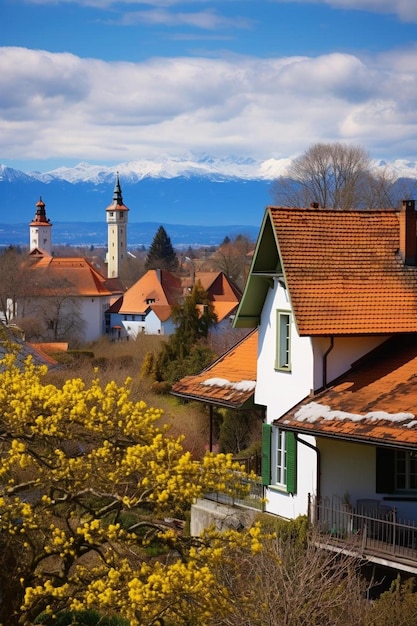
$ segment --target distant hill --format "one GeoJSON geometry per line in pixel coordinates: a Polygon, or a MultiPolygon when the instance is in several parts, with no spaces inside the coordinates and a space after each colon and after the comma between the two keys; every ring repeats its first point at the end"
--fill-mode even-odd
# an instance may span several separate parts
{"type": "MultiPolygon", "coordinates": [[[[259,226],[237,225],[209,226],[197,226],[178,224],[163,223],[164,228],[171,239],[173,246],[178,249],[186,249],[190,247],[207,247],[220,245],[226,236],[233,238],[239,234],[247,236],[250,240],[255,241],[259,230],[259,226]]],[[[78,222],[75,229],[74,222],[54,222],[52,228],[52,247],[59,245],[64,245],[80,247],[107,247],[107,224],[103,222],[78,222]]],[[[141,223],[128,223],[128,245],[130,249],[148,248],[161,222],[145,222],[141,223]]],[[[29,223],[9,224],[0,224],[0,248],[11,245],[29,247],[29,223]]]]}

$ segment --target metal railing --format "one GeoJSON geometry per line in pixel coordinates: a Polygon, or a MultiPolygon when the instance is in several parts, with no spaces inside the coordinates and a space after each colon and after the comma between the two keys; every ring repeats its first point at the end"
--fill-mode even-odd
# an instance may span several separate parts
{"type": "Polygon", "coordinates": [[[241,482],[241,486],[229,491],[229,493],[224,493],[216,491],[204,494],[204,498],[220,504],[226,504],[232,506],[236,505],[261,511],[263,511],[265,502],[264,497],[264,488],[261,479],[257,480],[243,479],[241,482]]]}
{"type": "Polygon", "coordinates": [[[395,508],[383,506],[365,513],[361,510],[348,505],[335,506],[325,498],[321,502],[310,501],[310,519],[319,531],[321,536],[331,542],[342,542],[349,544],[349,548],[362,553],[373,553],[398,558],[405,558],[417,562],[417,528],[414,522],[407,522],[397,519],[397,514],[395,508]]]}

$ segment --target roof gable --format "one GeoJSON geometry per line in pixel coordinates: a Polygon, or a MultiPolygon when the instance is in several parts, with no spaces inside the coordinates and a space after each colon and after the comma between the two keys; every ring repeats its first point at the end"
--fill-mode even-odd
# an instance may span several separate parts
{"type": "Polygon", "coordinates": [[[244,292],[235,319],[234,326],[238,328],[252,328],[258,326],[260,322],[260,318],[263,306],[268,290],[273,284],[273,278],[282,273],[275,234],[270,214],[267,210],[263,220],[253,256],[249,273],[244,292]]]}
{"type": "Polygon", "coordinates": [[[218,323],[234,313],[240,301],[242,295],[238,288],[233,284],[223,272],[196,272],[195,281],[200,283],[202,287],[207,293],[209,301],[212,304],[218,323]]]}

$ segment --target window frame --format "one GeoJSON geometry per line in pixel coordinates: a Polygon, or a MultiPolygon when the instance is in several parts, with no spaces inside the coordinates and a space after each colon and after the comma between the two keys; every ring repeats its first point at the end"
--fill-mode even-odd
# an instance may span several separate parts
{"type": "Polygon", "coordinates": [[[277,309],[276,314],[276,343],[275,366],[275,370],[280,371],[291,372],[291,311],[281,309],[277,309]]]}
{"type": "Polygon", "coordinates": [[[417,461],[416,452],[412,450],[395,450],[395,463],[394,467],[395,473],[394,483],[396,493],[417,493],[417,461]],[[400,463],[403,465],[401,472],[399,467],[400,463]],[[403,481],[399,480],[400,476],[403,476],[403,481]],[[414,464],[414,469],[412,468],[412,464],[414,464]]]}
{"type": "Polygon", "coordinates": [[[382,493],[403,496],[411,496],[415,497],[417,494],[417,483],[415,488],[410,486],[410,467],[411,455],[417,452],[411,449],[401,450],[397,450],[392,448],[376,447],[376,493],[382,493]],[[398,466],[400,453],[405,455],[405,479],[401,485],[398,479],[398,466]]]}
{"type": "Polygon", "coordinates": [[[272,462],[272,483],[282,489],[286,489],[287,483],[287,460],[286,437],[286,432],[279,428],[275,428],[273,435],[272,462]]]}

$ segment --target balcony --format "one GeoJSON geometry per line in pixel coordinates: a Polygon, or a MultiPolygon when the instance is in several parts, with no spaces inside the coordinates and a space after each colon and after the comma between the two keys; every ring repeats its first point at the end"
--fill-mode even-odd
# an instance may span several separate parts
{"type": "Polygon", "coordinates": [[[417,528],[414,522],[408,522],[398,519],[395,508],[385,506],[376,500],[358,500],[354,508],[349,504],[345,504],[339,499],[322,498],[318,503],[312,496],[309,502],[309,518],[319,532],[321,546],[326,549],[334,551],[348,553],[370,562],[410,573],[417,574],[417,528]]]}

